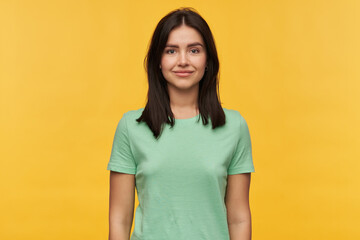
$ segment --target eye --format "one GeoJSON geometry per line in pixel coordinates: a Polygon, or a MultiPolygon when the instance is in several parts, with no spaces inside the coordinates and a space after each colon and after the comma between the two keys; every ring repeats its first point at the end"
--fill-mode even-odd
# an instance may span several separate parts
{"type": "Polygon", "coordinates": [[[170,49],[165,52],[171,54],[174,53],[174,49],[170,49]]]}
{"type": "Polygon", "coordinates": [[[199,50],[197,49],[192,49],[191,52],[193,53],[199,53],[199,50]],[[194,51],[195,51],[196,52],[194,52],[194,51]]]}

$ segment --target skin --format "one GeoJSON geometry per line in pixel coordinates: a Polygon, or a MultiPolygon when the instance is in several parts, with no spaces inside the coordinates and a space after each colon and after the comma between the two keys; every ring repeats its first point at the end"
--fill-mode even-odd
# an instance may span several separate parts
{"type": "Polygon", "coordinates": [[[249,191],[251,179],[251,173],[244,173],[240,174],[228,175],[227,189],[226,191],[225,202],[227,210],[227,218],[230,237],[231,240],[251,240],[252,236],[251,213],[249,203],[249,191]]]}
{"type": "Polygon", "coordinates": [[[109,240],[127,240],[130,238],[130,234],[132,225],[134,209],[135,193],[135,174],[127,174],[118,172],[110,171],[110,185],[109,208],[109,240]]]}
{"type": "Polygon", "coordinates": [[[170,99],[170,106],[175,117],[175,118],[180,119],[193,117],[198,114],[198,109],[197,102],[199,87],[199,83],[205,72],[206,62],[207,58],[206,49],[202,37],[198,31],[185,25],[181,25],[180,27],[173,29],[169,35],[167,43],[162,55],[160,67],[163,75],[167,82],[170,99]],[[180,77],[175,74],[175,71],[180,71],[183,70],[188,70],[193,72],[189,77],[180,77]],[[199,43],[200,45],[188,46],[195,43],[199,43]]]}

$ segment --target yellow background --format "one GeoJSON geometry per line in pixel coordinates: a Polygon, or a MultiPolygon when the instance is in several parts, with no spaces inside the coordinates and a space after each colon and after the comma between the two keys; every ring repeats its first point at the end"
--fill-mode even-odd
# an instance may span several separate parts
{"type": "Polygon", "coordinates": [[[271,239],[297,240],[312,239],[360,239],[359,225],[360,209],[360,154],[359,150],[360,122],[360,46],[359,21],[360,2],[356,0],[220,1],[78,1],[0,0],[0,96],[1,118],[0,213],[0,239],[108,239],[108,211],[109,173],[106,169],[117,122],[125,111],[143,107],[146,99],[147,83],[143,62],[152,33],[158,21],[171,10],[184,6],[194,7],[207,21],[213,32],[220,57],[220,97],[224,107],[239,110],[248,122],[253,144],[253,156],[256,172],[252,176],[250,195],[254,240],[271,239]]]}

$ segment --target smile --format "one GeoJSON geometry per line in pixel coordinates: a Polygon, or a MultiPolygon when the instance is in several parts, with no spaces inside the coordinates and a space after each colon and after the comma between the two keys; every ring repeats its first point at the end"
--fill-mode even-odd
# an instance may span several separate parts
{"type": "Polygon", "coordinates": [[[191,75],[192,75],[193,72],[182,72],[178,71],[180,72],[174,72],[175,74],[176,75],[180,77],[187,77],[191,75]]]}

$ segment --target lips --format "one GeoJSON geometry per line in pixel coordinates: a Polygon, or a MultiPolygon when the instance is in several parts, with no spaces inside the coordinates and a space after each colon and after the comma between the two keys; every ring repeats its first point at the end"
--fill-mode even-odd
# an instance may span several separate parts
{"type": "Polygon", "coordinates": [[[176,73],[192,73],[194,71],[187,71],[183,70],[185,71],[173,71],[176,73]]]}
{"type": "Polygon", "coordinates": [[[186,77],[191,75],[193,72],[194,71],[174,71],[175,75],[182,77],[186,77]]]}
{"type": "Polygon", "coordinates": [[[191,72],[175,72],[175,76],[176,75],[180,77],[186,77],[191,75],[193,73],[191,72]]]}

